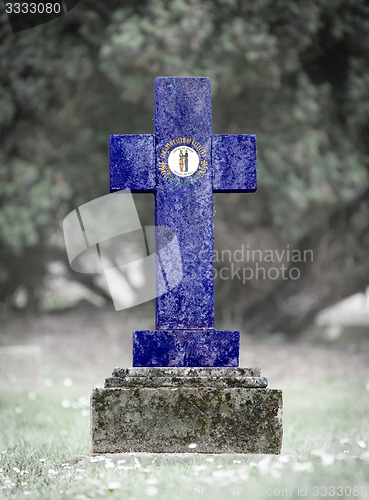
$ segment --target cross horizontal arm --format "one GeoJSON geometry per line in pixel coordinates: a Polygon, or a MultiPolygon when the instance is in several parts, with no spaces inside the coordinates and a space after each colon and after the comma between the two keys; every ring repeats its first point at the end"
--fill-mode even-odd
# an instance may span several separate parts
{"type": "Polygon", "coordinates": [[[133,134],[129,135],[111,135],[109,142],[110,168],[110,192],[125,189],[129,189],[133,192],[155,192],[156,188],[155,157],[155,142],[153,134],[133,134]]]}
{"type": "Polygon", "coordinates": [[[255,192],[257,188],[256,149],[256,136],[247,134],[232,134],[228,135],[212,135],[212,155],[213,177],[213,192],[255,192]]]}

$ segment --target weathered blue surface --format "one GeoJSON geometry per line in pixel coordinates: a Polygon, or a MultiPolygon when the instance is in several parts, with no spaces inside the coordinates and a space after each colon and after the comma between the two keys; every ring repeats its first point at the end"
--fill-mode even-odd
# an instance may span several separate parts
{"type": "MultiPolygon", "coordinates": [[[[170,228],[175,231],[181,252],[183,279],[175,288],[161,295],[162,276],[157,272],[156,331],[134,332],[134,366],[238,366],[239,332],[220,331],[214,330],[213,213],[213,191],[256,191],[256,141],[254,135],[212,135],[211,98],[211,83],[209,78],[187,77],[160,77],[154,81],[154,135],[111,136],[110,147],[111,191],[129,188],[134,192],[150,191],[155,193],[155,217],[157,226],[170,228]]],[[[167,259],[172,256],[159,255],[158,249],[165,248],[164,232],[159,230],[156,235],[157,259],[167,259]]],[[[157,270],[163,268],[157,260],[157,270]]]]}
{"type": "Polygon", "coordinates": [[[213,187],[214,192],[255,192],[257,188],[256,149],[256,135],[235,134],[233,135],[213,135],[212,144],[213,187]]]}
{"type": "Polygon", "coordinates": [[[154,192],[156,187],[155,158],[155,147],[154,136],[144,134],[136,135],[134,134],[130,135],[111,135],[109,142],[110,168],[110,192],[123,189],[130,189],[135,192],[154,192]]]}
{"type": "MultiPolygon", "coordinates": [[[[187,179],[173,176],[167,178],[159,174],[157,178],[157,187],[155,201],[155,225],[175,228],[182,255],[183,280],[173,293],[168,293],[157,297],[156,306],[156,323],[157,329],[209,328],[214,327],[213,231],[213,211],[211,171],[209,167],[201,178],[198,171],[187,179]],[[188,179],[196,181],[190,184],[186,183],[188,179]]],[[[211,110],[211,83],[209,78],[168,78],[156,78],[154,86],[154,118],[157,158],[157,165],[161,164],[163,148],[174,139],[188,138],[204,147],[204,157],[210,160],[212,123],[211,110]]]]}
{"type": "Polygon", "coordinates": [[[234,367],[238,366],[239,358],[239,331],[222,331],[211,329],[202,330],[196,329],[184,330],[136,331],[133,335],[133,367],[148,366],[173,366],[192,367],[196,366],[223,367],[234,367]]]}

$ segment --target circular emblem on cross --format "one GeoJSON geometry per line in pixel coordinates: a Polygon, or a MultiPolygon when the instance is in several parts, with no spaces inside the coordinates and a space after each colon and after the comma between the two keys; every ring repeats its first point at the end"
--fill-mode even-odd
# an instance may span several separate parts
{"type": "Polygon", "coordinates": [[[171,151],[168,157],[168,167],[172,173],[179,177],[188,177],[194,174],[198,170],[200,158],[196,151],[192,148],[188,146],[179,146],[171,151]]]}
{"type": "Polygon", "coordinates": [[[197,141],[192,138],[185,137],[181,137],[172,140],[166,144],[164,146],[159,153],[159,157],[158,170],[165,180],[173,184],[192,184],[199,181],[206,174],[208,167],[207,153],[203,146],[197,141]]]}

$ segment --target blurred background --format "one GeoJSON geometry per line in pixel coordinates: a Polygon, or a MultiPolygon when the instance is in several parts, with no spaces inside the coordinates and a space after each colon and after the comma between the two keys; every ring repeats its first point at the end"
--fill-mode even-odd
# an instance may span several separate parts
{"type": "MultiPolygon", "coordinates": [[[[216,279],[216,328],[236,329],[249,336],[271,335],[274,341],[296,338],[307,332],[316,339],[337,340],[347,334],[366,339],[369,332],[369,300],[365,292],[369,282],[369,7],[364,0],[310,0],[303,2],[264,0],[249,2],[238,0],[108,0],[101,2],[82,0],[72,11],[57,20],[13,35],[4,11],[1,15],[0,74],[0,345],[31,344],[33,334],[45,333],[44,343],[52,352],[57,332],[63,337],[67,356],[81,356],[72,340],[83,332],[89,338],[88,356],[93,360],[93,341],[100,339],[108,344],[113,331],[130,338],[133,329],[155,327],[155,301],[116,313],[109,296],[94,275],[74,273],[69,267],[63,242],[62,221],[71,210],[109,192],[108,134],[153,133],[153,81],[156,76],[208,76],[212,78],[213,106],[213,133],[255,133],[258,141],[258,191],[254,194],[218,194],[214,197],[216,268],[248,268],[248,279],[216,279]],[[286,280],[280,269],[282,264],[296,271],[286,280]],[[257,264],[266,270],[266,277],[256,274],[257,264]],[[268,275],[270,266],[280,271],[268,275]]],[[[142,224],[152,224],[154,203],[152,195],[134,195],[142,224]]],[[[128,349],[123,360],[130,363],[128,349]]]]}

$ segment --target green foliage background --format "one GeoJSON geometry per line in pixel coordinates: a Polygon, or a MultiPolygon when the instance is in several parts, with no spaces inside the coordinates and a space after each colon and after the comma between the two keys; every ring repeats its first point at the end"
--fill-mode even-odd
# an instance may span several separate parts
{"type": "Polygon", "coordinates": [[[369,280],[368,247],[369,144],[369,8],[364,0],[308,0],[300,3],[287,0],[170,0],[93,2],[86,0],[60,19],[23,32],[12,34],[5,13],[0,16],[0,135],[0,301],[10,307],[15,292],[22,286],[28,291],[28,307],[38,308],[39,294],[50,261],[66,259],[58,240],[61,219],[74,207],[108,192],[108,135],[112,133],[152,133],[152,79],[162,75],[210,76],[213,84],[213,133],[257,133],[258,141],[259,188],[256,195],[220,195],[216,197],[216,247],[235,249],[242,243],[253,248],[280,248],[313,249],[314,264],[299,264],[301,280],[251,280],[246,286],[237,280],[216,283],[218,321],[231,321],[249,331],[284,331],[293,333],[305,326],[319,309],[366,286],[369,280]]]}

